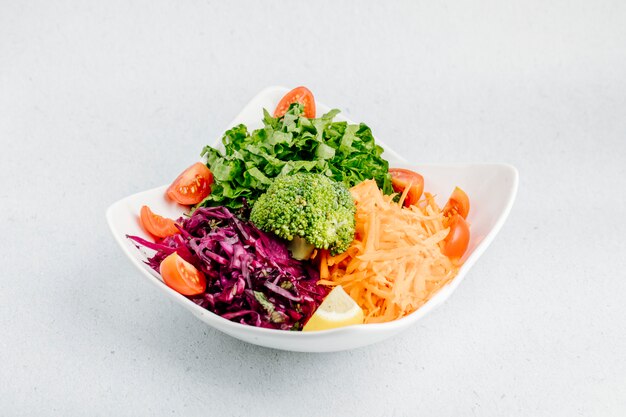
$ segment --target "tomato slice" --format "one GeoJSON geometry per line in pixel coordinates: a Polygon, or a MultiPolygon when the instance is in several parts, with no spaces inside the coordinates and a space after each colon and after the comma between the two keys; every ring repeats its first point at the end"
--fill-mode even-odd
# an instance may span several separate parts
{"type": "Polygon", "coordinates": [[[469,213],[470,207],[470,202],[468,197],[466,193],[459,187],[455,187],[455,188],[447,203],[444,207],[443,212],[445,216],[450,216],[454,214],[458,214],[465,219],[466,219],[469,213]]]}
{"type": "Polygon", "coordinates": [[[444,241],[444,246],[442,250],[442,253],[450,258],[461,258],[466,251],[467,250],[470,238],[470,232],[468,223],[465,220],[460,214],[454,214],[450,219],[448,226],[450,230],[444,241]]]}
{"type": "Polygon", "coordinates": [[[407,169],[397,168],[392,168],[388,170],[391,175],[392,185],[395,192],[400,193],[404,192],[405,188],[411,186],[404,201],[404,206],[408,207],[417,203],[422,195],[424,187],[424,180],[422,175],[407,169]]]}
{"type": "Polygon", "coordinates": [[[206,280],[204,274],[196,269],[193,265],[186,261],[175,252],[165,258],[160,265],[160,273],[164,281],[168,286],[181,294],[188,296],[197,295],[203,293],[206,289],[206,280]]]}
{"type": "Polygon", "coordinates": [[[158,238],[162,238],[180,233],[174,220],[160,216],[152,212],[150,208],[144,205],[140,211],[140,222],[145,231],[158,238]]]}
{"type": "Polygon", "coordinates": [[[304,105],[304,116],[308,118],[315,118],[316,114],[315,100],[311,91],[303,86],[295,88],[287,93],[279,102],[274,112],[274,117],[280,117],[285,114],[292,103],[297,102],[304,105]]]}
{"type": "Polygon", "coordinates": [[[194,205],[199,203],[205,199],[211,192],[211,185],[213,181],[213,175],[205,164],[198,162],[189,167],[178,176],[166,191],[167,196],[178,203],[185,205],[194,205]]]}

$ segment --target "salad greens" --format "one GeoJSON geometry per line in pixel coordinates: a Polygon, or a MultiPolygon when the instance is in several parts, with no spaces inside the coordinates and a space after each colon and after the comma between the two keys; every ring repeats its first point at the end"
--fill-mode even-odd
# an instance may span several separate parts
{"type": "Polygon", "coordinates": [[[386,195],[392,193],[388,162],[380,156],[384,150],[376,144],[370,128],[362,123],[357,125],[333,120],[340,110],[333,110],[316,119],[309,119],[303,116],[303,105],[293,102],[283,117],[273,117],[264,109],[263,127],[250,133],[245,125],[241,124],[225,132],[222,141],[225,149],[223,153],[209,145],[204,148],[201,155],[207,157],[207,165],[215,177],[211,193],[199,206],[225,206],[231,208],[242,208],[244,198],[250,206],[265,192],[276,176],[301,172],[320,173],[349,187],[373,178],[386,195]]]}

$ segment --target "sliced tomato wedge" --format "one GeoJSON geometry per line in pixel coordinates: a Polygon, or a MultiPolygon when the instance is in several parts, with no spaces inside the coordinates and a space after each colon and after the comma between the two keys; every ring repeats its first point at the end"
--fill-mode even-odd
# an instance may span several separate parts
{"type": "Polygon", "coordinates": [[[140,211],[140,223],[144,230],[153,236],[159,238],[165,238],[165,237],[180,233],[174,220],[160,216],[160,215],[153,213],[149,207],[144,205],[140,211]]]}
{"type": "Polygon", "coordinates": [[[444,216],[450,216],[456,214],[458,214],[466,220],[470,210],[470,202],[468,197],[466,193],[459,187],[455,187],[455,188],[443,210],[444,216]]]}
{"type": "Polygon", "coordinates": [[[461,258],[466,251],[467,250],[470,238],[470,232],[468,223],[465,220],[460,214],[454,214],[450,219],[448,225],[450,230],[444,241],[444,245],[442,251],[442,253],[450,258],[461,258]]]}
{"type": "Polygon", "coordinates": [[[403,193],[406,188],[410,187],[403,204],[404,206],[408,207],[417,203],[422,195],[424,187],[424,180],[422,175],[407,169],[399,168],[392,168],[388,170],[391,175],[392,185],[395,192],[399,193],[403,193]]]}
{"type": "Polygon", "coordinates": [[[279,102],[274,112],[274,117],[281,117],[286,113],[292,103],[298,102],[304,105],[304,116],[308,118],[315,118],[316,114],[316,110],[314,97],[311,91],[307,88],[303,86],[295,88],[287,93],[279,102]]]}
{"type": "Polygon", "coordinates": [[[194,205],[199,203],[205,199],[211,192],[211,185],[213,182],[213,175],[205,164],[198,162],[189,167],[178,176],[166,191],[167,196],[174,201],[184,205],[194,205]]]}
{"type": "Polygon", "coordinates": [[[197,295],[203,293],[206,289],[206,279],[204,275],[190,263],[186,261],[175,252],[165,258],[160,265],[160,273],[164,281],[168,286],[181,294],[188,296],[197,295]]]}

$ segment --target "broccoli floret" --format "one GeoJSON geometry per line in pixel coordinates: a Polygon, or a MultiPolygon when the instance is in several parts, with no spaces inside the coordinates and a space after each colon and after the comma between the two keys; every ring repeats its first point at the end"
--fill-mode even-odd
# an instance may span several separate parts
{"type": "MultiPolygon", "coordinates": [[[[284,175],[276,177],[265,193],[260,196],[253,206],[249,219],[260,229],[274,234],[289,241],[293,241],[297,237],[304,239],[312,248],[329,249],[332,255],[346,251],[354,237],[355,227],[355,204],[349,191],[343,183],[336,182],[321,174],[305,173],[297,173],[293,175],[284,175]]],[[[306,257],[302,250],[292,251],[295,256],[306,257]]],[[[302,242],[296,239],[300,248],[302,242]]]]}

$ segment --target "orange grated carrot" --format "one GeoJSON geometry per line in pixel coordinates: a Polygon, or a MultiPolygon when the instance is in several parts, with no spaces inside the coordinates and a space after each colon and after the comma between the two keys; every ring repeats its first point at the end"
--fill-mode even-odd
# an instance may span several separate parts
{"type": "Polygon", "coordinates": [[[405,200],[407,195],[413,184],[413,182],[410,182],[408,186],[406,186],[401,195],[398,204],[402,207],[405,200]]]}
{"type": "MultiPolygon", "coordinates": [[[[332,257],[325,251],[321,251],[320,268],[320,285],[342,285],[346,291],[363,308],[366,323],[391,321],[411,313],[431,298],[434,293],[456,276],[459,266],[441,253],[440,245],[448,232],[444,217],[431,194],[425,192],[421,201],[409,208],[403,208],[401,204],[393,201],[394,195],[383,195],[373,180],[367,180],[351,188],[351,192],[356,204],[356,229],[354,241],[346,252],[332,257]]],[[[406,196],[405,191],[400,198],[401,203],[406,196]]]]}
{"type": "Polygon", "coordinates": [[[328,250],[321,250],[320,253],[320,279],[328,279],[330,275],[328,267],[328,250]]]}

